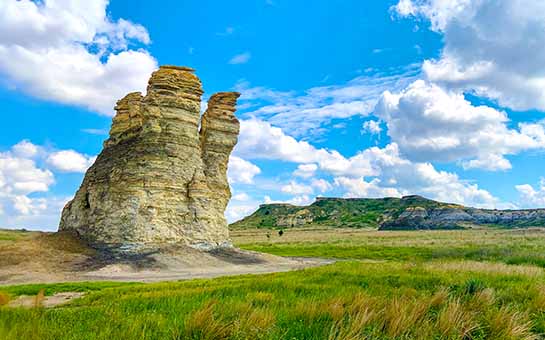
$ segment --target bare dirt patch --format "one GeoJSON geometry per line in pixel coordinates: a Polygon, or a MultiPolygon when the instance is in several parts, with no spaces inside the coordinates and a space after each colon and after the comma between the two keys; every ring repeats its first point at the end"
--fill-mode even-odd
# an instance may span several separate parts
{"type": "Polygon", "coordinates": [[[17,308],[17,307],[30,308],[41,307],[50,308],[63,305],[68,303],[75,299],[79,298],[85,295],[85,293],[79,292],[62,292],[50,296],[46,296],[38,300],[36,296],[31,296],[23,295],[13,300],[8,303],[8,307],[17,308]]]}
{"type": "Polygon", "coordinates": [[[80,281],[126,281],[149,282],[198,278],[207,278],[230,275],[267,273],[294,270],[331,263],[331,260],[298,258],[287,258],[232,248],[225,248],[208,251],[203,251],[180,245],[173,245],[138,253],[114,253],[106,251],[98,251],[88,247],[69,234],[55,233],[28,232],[19,235],[15,238],[6,236],[4,240],[0,240],[0,285],[32,283],[46,283],[80,281]]]}

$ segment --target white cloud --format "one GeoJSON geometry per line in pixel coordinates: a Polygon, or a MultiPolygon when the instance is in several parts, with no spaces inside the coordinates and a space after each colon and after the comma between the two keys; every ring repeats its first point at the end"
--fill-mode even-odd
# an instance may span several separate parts
{"type": "Polygon", "coordinates": [[[323,179],[313,179],[310,185],[320,191],[322,193],[324,193],[332,189],[332,186],[327,180],[323,179]]]}
{"type": "MultiPolygon", "coordinates": [[[[59,221],[62,208],[72,198],[66,197],[28,198],[28,196],[16,196],[7,204],[3,215],[0,211],[0,228],[15,228],[19,229],[24,228],[30,230],[56,231],[58,226],[59,221]]],[[[0,206],[3,200],[0,196],[0,206]]]]}
{"type": "Polygon", "coordinates": [[[242,120],[239,141],[234,150],[234,154],[240,157],[251,159],[266,159],[303,164],[310,163],[315,163],[320,170],[336,175],[361,176],[370,176],[375,174],[376,170],[371,165],[364,153],[368,151],[361,152],[350,158],[346,158],[336,150],[318,149],[306,141],[299,141],[292,137],[285,134],[281,129],[261,120],[251,119],[253,120],[242,120]]]}
{"type": "Polygon", "coordinates": [[[296,205],[299,206],[305,206],[310,204],[314,202],[314,199],[310,197],[307,195],[301,195],[299,196],[295,196],[292,198],[288,200],[274,200],[267,196],[264,197],[264,203],[267,204],[279,203],[296,205]]]}
{"type": "Polygon", "coordinates": [[[372,197],[389,196],[396,196],[412,194],[419,194],[432,199],[449,202],[481,207],[494,207],[501,203],[487,191],[479,188],[476,184],[472,184],[462,180],[456,174],[444,171],[438,171],[431,163],[414,163],[401,157],[398,144],[390,144],[384,148],[372,147],[359,154],[366,159],[376,171],[376,175],[370,176],[371,180],[367,182],[363,177],[336,176],[335,183],[347,189],[347,195],[355,197],[364,197],[368,195],[372,197]]]}
{"type": "Polygon", "coordinates": [[[239,64],[246,64],[251,58],[251,53],[249,52],[245,52],[240,54],[239,54],[232,57],[228,62],[230,64],[238,65],[239,64]]]}
{"type": "Polygon", "coordinates": [[[250,196],[247,194],[243,192],[236,194],[232,196],[232,199],[236,201],[242,201],[240,202],[248,201],[250,200],[250,196]]]}
{"type": "Polygon", "coordinates": [[[417,65],[411,65],[388,75],[380,74],[361,76],[341,85],[324,86],[311,88],[300,94],[289,91],[278,91],[263,87],[251,87],[247,81],[240,81],[234,89],[242,93],[240,100],[244,112],[242,116],[265,120],[272,124],[281,128],[289,134],[296,137],[318,134],[324,131],[324,125],[329,123],[333,119],[343,119],[357,115],[366,116],[371,113],[377,101],[385,90],[400,90],[407,86],[414,78],[417,73],[417,65]]]}
{"type": "Polygon", "coordinates": [[[245,160],[239,157],[232,155],[229,160],[228,171],[228,178],[230,183],[240,183],[249,184],[253,183],[253,178],[261,172],[260,168],[252,163],[245,160]]]}
{"type": "Polygon", "coordinates": [[[522,206],[532,208],[540,207],[543,208],[545,207],[545,178],[540,178],[539,188],[535,189],[529,184],[517,185],[515,187],[519,193],[520,196],[519,201],[522,206]]]}
{"type": "Polygon", "coordinates": [[[94,163],[96,157],[83,154],[77,152],[73,150],[61,150],[63,151],[52,152],[47,158],[47,163],[52,166],[59,171],[64,172],[75,172],[82,173],[86,172],[89,167],[94,163]]]}
{"type": "MultiPolygon", "coordinates": [[[[346,189],[347,194],[355,195],[364,193],[375,196],[382,194],[395,195],[420,194],[433,199],[482,207],[494,207],[502,204],[487,191],[479,188],[476,184],[472,184],[461,179],[454,173],[436,170],[432,164],[425,162],[414,162],[403,157],[398,144],[392,143],[383,148],[374,147],[363,150],[348,159],[335,150],[318,149],[306,141],[299,141],[292,137],[286,135],[281,129],[259,120],[254,119],[241,121],[241,131],[239,142],[235,148],[235,155],[251,159],[267,159],[300,164],[316,164],[319,170],[336,178],[338,186],[346,189]],[[366,182],[356,187],[357,180],[366,182]]],[[[307,185],[302,189],[297,182],[293,182],[280,188],[285,192],[305,196],[311,193],[312,186],[307,185]]],[[[532,126],[526,133],[540,134],[539,130],[532,126]]]]}
{"type": "Polygon", "coordinates": [[[463,94],[447,91],[436,85],[419,80],[397,95],[386,91],[377,106],[375,114],[387,123],[388,133],[394,143],[398,144],[403,155],[414,161],[463,161],[464,167],[492,170],[505,170],[511,167],[510,162],[502,156],[518,153],[530,149],[545,148],[545,135],[542,124],[520,124],[518,130],[507,128],[509,120],[506,113],[486,106],[474,106],[464,98],[463,94]]]}
{"type": "Polygon", "coordinates": [[[338,177],[334,179],[334,184],[341,187],[345,189],[345,197],[352,198],[364,197],[367,198],[396,197],[400,197],[401,195],[399,191],[395,188],[389,187],[380,187],[380,181],[377,177],[369,182],[361,178],[338,177]]]}
{"type": "Polygon", "coordinates": [[[232,198],[229,202],[225,212],[225,215],[229,223],[237,221],[249,215],[255,211],[258,207],[260,203],[258,202],[245,192],[239,192],[234,194],[232,198]]]}
{"type": "Polygon", "coordinates": [[[71,198],[55,196],[49,192],[55,180],[52,170],[57,170],[63,172],[84,172],[93,161],[94,157],[83,155],[73,150],[53,150],[49,147],[36,145],[26,139],[12,146],[9,150],[0,153],[0,228],[21,228],[41,230],[56,230],[63,206],[71,198]]]}
{"type": "Polygon", "coordinates": [[[282,192],[295,195],[307,194],[311,194],[313,193],[313,189],[309,186],[304,184],[298,183],[294,181],[289,182],[291,183],[282,186],[281,189],[282,192]]]}
{"type": "Polygon", "coordinates": [[[14,155],[24,158],[31,158],[35,156],[39,153],[39,147],[27,140],[23,140],[18,143],[12,147],[12,151],[14,155]]]}
{"type": "Polygon", "coordinates": [[[362,132],[366,132],[372,134],[372,135],[379,134],[382,130],[381,125],[380,127],[380,122],[375,120],[369,120],[365,122],[364,122],[362,126],[362,132]]]}
{"type": "Polygon", "coordinates": [[[26,196],[23,195],[19,196],[14,196],[12,200],[14,209],[19,213],[23,215],[30,215],[31,213],[45,210],[47,207],[47,203],[45,199],[32,199],[26,196]]]}
{"type": "Polygon", "coordinates": [[[8,84],[38,98],[79,106],[107,115],[112,115],[114,103],[128,92],[144,90],[151,72],[157,68],[156,60],[144,49],[128,49],[131,44],[150,44],[150,38],[144,27],[122,19],[114,22],[106,14],[107,0],[91,1],[47,0],[38,2],[26,0],[7,0],[0,3],[0,73],[7,77],[8,84]]]}
{"type": "Polygon", "coordinates": [[[294,176],[304,178],[308,178],[313,177],[318,168],[317,164],[311,163],[309,164],[300,164],[297,168],[293,173],[294,176]]]}
{"type": "Polygon", "coordinates": [[[511,163],[501,155],[491,154],[487,154],[489,155],[484,155],[476,159],[471,160],[462,162],[462,167],[467,170],[468,169],[479,169],[491,171],[506,170],[511,169],[511,163]]]}
{"type": "Polygon", "coordinates": [[[51,171],[38,168],[34,160],[17,156],[10,152],[0,153],[0,190],[3,194],[10,195],[26,195],[35,192],[44,192],[48,190],[50,185],[54,183],[54,177],[51,171]]]}
{"type": "Polygon", "coordinates": [[[402,16],[406,16],[413,15],[416,13],[416,8],[412,1],[413,0],[400,0],[398,4],[392,7],[392,11],[393,10],[398,13],[402,16]]]}
{"type": "Polygon", "coordinates": [[[41,148],[25,140],[15,145],[7,152],[0,152],[0,228],[22,228],[33,229],[56,228],[60,211],[56,208],[61,200],[56,198],[34,197],[38,194],[47,192],[54,183],[54,174],[47,169],[39,167],[34,159],[40,152],[41,148]]]}
{"type": "Polygon", "coordinates": [[[260,203],[252,202],[244,204],[240,204],[235,201],[230,201],[226,210],[225,215],[229,223],[232,223],[241,219],[249,215],[255,211],[258,207],[260,203]]]}
{"type": "Polygon", "coordinates": [[[255,119],[249,120],[242,120],[239,139],[234,151],[234,155],[250,159],[266,159],[297,163],[316,163],[319,169],[334,174],[356,176],[372,175],[374,171],[371,167],[366,159],[359,154],[348,159],[343,156],[336,150],[318,149],[305,141],[299,141],[292,137],[285,134],[280,128],[272,126],[270,123],[255,119]]]}
{"type": "Polygon", "coordinates": [[[427,60],[422,67],[428,79],[448,88],[474,92],[479,95],[497,100],[500,104],[516,110],[545,109],[545,63],[545,1],[513,0],[481,0],[477,1],[465,0],[401,0],[394,9],[401,16],[423,17],[431,21],[431,29],[444,35],[444,48],[438,60],[427,60]]]}
{"type": "Polygon", "coordinates": [[[311,163],[320,158],[327,158],[332,156],[327,150],[321,149],[317,149],[307,142],[303,141],[299,141],[292,137],[285,134],[281,128],[275,127],[269,123],[261,120],[253,119],[240,121],[241,125],[239,139],[234,152],[238,156],[250,159],[260,158],[281,160],[299,163],[311,163]]]}

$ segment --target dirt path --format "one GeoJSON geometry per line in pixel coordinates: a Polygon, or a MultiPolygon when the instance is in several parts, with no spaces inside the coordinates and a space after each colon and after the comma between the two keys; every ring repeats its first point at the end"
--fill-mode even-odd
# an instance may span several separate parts
{"type": "Polygon", "coordinates": [[[235,248],[226,248],[210,251],[202,251],[182,246],[163,247],[159,250],[152,250],[143,254],[117,254],[98,252],[83,245],[69,236],[56,233],[32,233],[18,234],[16,240],[0,241],[0,285],[86,281],[122,281],[149,282],[192,279],[197,278],[210,278],[222,276],[282,272],[329,264],[335,261],[325,259],[287,258],[242,250],[235,248]]]}
{"type": "Polygon", "coordinates": [[[26,308],[30,308],[41,307],[50,308],[63,305],[68,303],[75,299],[79,298],[85,295],[85,293],[79,292],[64,292],[60,293],[57,293],[51,296],[42,296],[44,297],[22,295],[13,300],[9,302],[8,307],[16,308],[21,307],[26,308]]]}

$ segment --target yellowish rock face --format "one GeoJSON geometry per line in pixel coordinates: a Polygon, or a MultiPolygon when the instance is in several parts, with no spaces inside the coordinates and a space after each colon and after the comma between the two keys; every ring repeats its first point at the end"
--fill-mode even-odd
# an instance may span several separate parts
{"type": "Polygon", "coordinates": [[[86,174],[82,183],[73,200],[66,205],[62,214],[59,230],[73,232],[92,245],[118,245],[180,243],[213,246],[228,242],[228,229],[224,212],[231,195],[226,175],[229,156],[237,141],[239,123],[234,114],[239,93],[233,92],[223,92],[212,95],[208,103],[208,108],[201,120],[200,113],[202,88],[200,80],[189,67],[163,66],[151,76],[145,97],[138,93],[130,93],[117,103],[109,138],[104,143],[104,148],[86,174]]]}

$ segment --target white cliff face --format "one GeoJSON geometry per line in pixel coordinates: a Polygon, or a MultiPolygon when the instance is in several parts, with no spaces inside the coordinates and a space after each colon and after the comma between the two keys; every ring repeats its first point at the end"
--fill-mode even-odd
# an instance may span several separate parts
{"type": "Polygon", "coordinates": [[[178,243],[212,246],[229,242],[228,229],[224,212],[231,195],[226,174],[229,156],[237,141],[239,123],[234,114],[238,93],[232,92],[217,93],[210,98],[207,110],[201,120],[200,111],[202,90],[200,81],[188,67],[163,66],[150,77],[146,96],[132,92],[117,103],[109,139],[104,144],[104,148],[93,165],[88,170],[81,186],[73,200],[66,205],[63,211],[59,230],[72,232],[90,244],[111,245],[178,243]]]}

